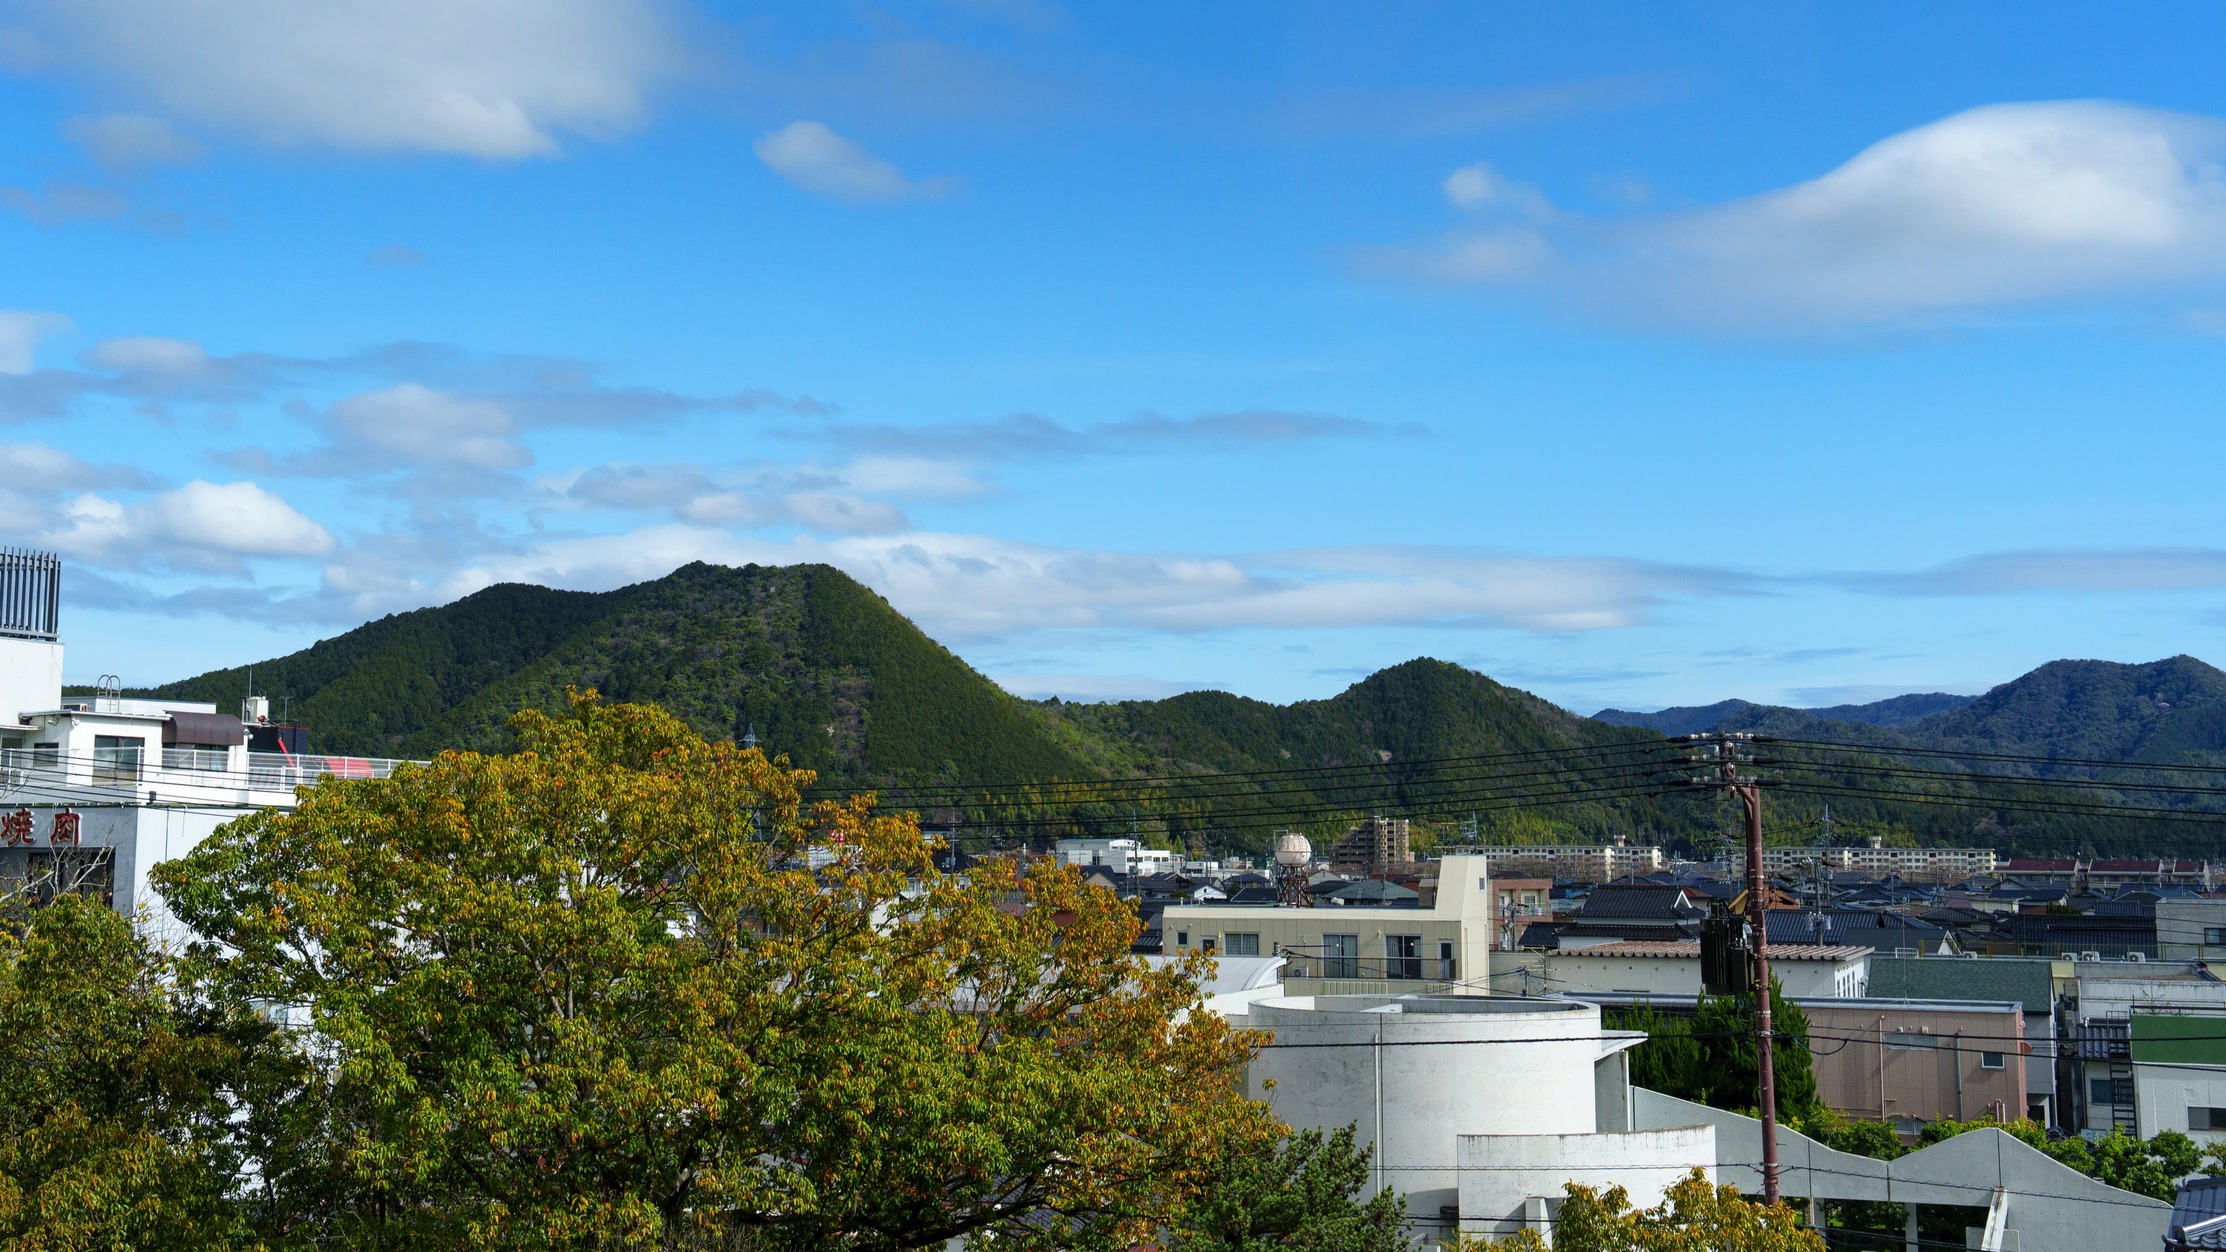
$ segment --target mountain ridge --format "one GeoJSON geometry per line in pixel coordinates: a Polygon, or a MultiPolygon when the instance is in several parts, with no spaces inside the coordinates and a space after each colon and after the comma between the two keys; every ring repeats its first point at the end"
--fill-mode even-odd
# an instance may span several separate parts
{"type": "MultiPolygon", "coordinates": [[[[515,746],[503,722],[518,707],[560,708],[566,687],[594,687],[613,700],[656,701],[710,738],[757,740],[837,788],[871,788],[934,819],[1029,836],[1138,830],[1204,850],[1260,851],[1280,823],[1327,835],[1370,811],[1414,817],[1423,846],[1469,823],[1486,842],[1546,842],[1617,835],[1702,851],[1719,846],[1729,819],[1719,796],[1674,792],[1631,746],[1660,741],[1658,729],[1581,716],[1459,665],[1424,657],[1385,668],[1326,698],[1279,705],[1219,691],[1097,704],[1023,700],[1002,690],[849,575],[826,565],[720,567],[697,563],[651,581],[596,594],[505,583],[444,605],[381,618],[287,656],[205,673],[146,693],[230,704],[254,681],[310,727],[311,751],[411,758],[451,747],[501,751],[515,746]],[[1134,799],[1062,799],[1061,784],[1135,780],[1134,799]],[[1530,759],[1511,783],[1474,759],[1530,759]],[[989,784],[1023,784],[1028,805],[993,798],[989,784]]],[[[2226,674],[2188,656],[2140,665],[2056,661],[1976,698],[1929,694],[1809,710],[1731,702],[1677,713],[1715,716],[1719,727],[1854,745],[1861,770],[1875,770],[1893,749],[1921,745],[2226,764],[2226,674]]],[[[2028,849],[2187,847],[2206,827],[2019,807],[1950,780],[1935,787],[1969,803],[1924,804],[1865,797],[1832,801],[1840,829],[1917,842],[2011,842],[2028,849]]],[[[1771,803],[1770,828],[1798,841],[1821,803],[1790,790],[1771,803]]]]}

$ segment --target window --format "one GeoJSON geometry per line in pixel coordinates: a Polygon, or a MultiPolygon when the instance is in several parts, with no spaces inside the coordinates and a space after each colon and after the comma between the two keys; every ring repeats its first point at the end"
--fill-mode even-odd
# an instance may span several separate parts
{"type": "Polygon", "coordinates": [[[1416,935],[1385,935],[1386,968],[1384,977],[1396,979],[1418,979],[1422,976],[1420,950],[1421,937],[1416,935]]]}
{"type": "Polygon", "coordinates": [[[2089,1078],[2089,1104],[2106,1105],[2114,1103],[2113,1081],[2106,1077],[2089,1078]]]}
{"type": "Polygon", "coordinates": [[[1357,935],[1347,934],[1327,934],[1322,937],[1323,977],[1352,979],[1360,977],[1358,956],[1359,948],[1357,935]]]}
{"type": "Polygon", "coordinates": [[[2189,1106],[2188,1111],[2188,1129],[2192,1131],[2226,1131],[2226,1108],[2198,1106],[2189,1106]]]}
{"type": "Polygon", "coordinates": [[[1178,931],[1176,934],[1176,947],[1187,947],[1189,944],[1189,935],[1187,931],[1178,931]]]}
{"type": "Polygon", "coordinates": [[[139,779],[146,740],[138,737],[95,735],[92,784],[108,786],[135,786],[139,779]]]}
{"type": "Polygon", "coordinates": [[[2203,934],[2203,946],[2226,946],[2226,927],[2205,927],[2203,934]]]}
{"type": "Polygon", "coordinates": [[[1934,1036],[1905,1032],[1897,1032],[1887,1036],[1886,1045],[1889,1050],[1934,1050],[1938,1046],[1934,1036]]]}
{"type": "Polygon", "coordinates": [[[2006,1054],[1999,1051],[1981,1051],[1980,1056],[1980,1065],[1982,1069],[1993,1070],[2006,1070],[2006,1054]]]}
{"type": "Polygon", "coordinates": [[[1258,933],[1228,933],[1224,937],[1226,955],[1235,956],[1256,956],[1260,954],[1259,937],[1258,933]]]}
{"type": "Polygon", "coordinates": [[[1438,954],[1436,978],[1442,981],[1452,981],[1458,977],[1454,941],[1442,940],[1438,942],[1438,954]]]}
{"type": "Polygon", "coordinates": [[[1215,954],[1217,950],[1217,940],[1213,937],[1202,937],[1200,945],[1202,951],[1207,954],[1215,954]]]}

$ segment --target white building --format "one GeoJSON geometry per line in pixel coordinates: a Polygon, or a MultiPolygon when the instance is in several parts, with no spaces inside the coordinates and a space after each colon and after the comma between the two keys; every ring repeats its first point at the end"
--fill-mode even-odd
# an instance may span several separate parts
{"type": "Polygon", "coordinates": [[[1492,877],[1535,875],[1566,878],[1583,882],[1608,882],[1659,871],[1668,861],[1659,847],[1610,844],[1487,846],[1460,849],[1465,854],[1483,858],[1492,877]]]}
{"type": "Polygon", "coordinates": [[[1086,868],[1103,868],[1117,875],[1144,875],[1173,872],[1181,862],[1174,852],[1148,848],[1135,838],[1070,838],[1057,841],[1053,852],[1062,864],[1086,868]]]}
{"type": "MultiPolygon", "coordinates": [[[[1700,944],[1696,941],[1620,941],[1547,951],[1493,953],[1493,984],[1496,990],[1579,995],[1589,992],[1691,996],[1702,992],[1700,944]]],[[[1788,997],[1850,999],[1867,995],[1871,949],[1863,945],[1773,945],[1768,952],[1772,974],[1788,997]]]]}
{"type": "Polygon", "coordinates": [[[294,789],[328,776],[383,777],[396,761],[307,755],[285,749],[285,737],[264,723],[268,704],[249,700],[239,716],[220,713],[212,703],[126,699],[112,694],[66,699],[62,696],[63,649],[58,630],[59,560],[47,554],[0,551],[0,909],[28,908],[65,891],[97,896],[127,915],[144,915],[157,937],[168,937],[169,918],[147,876],[154,865],[188,852],[225,822],[260,808],[294,806],[294,789]],[[253,751],[250,739],[259,735],[277,751],[253,751]]]}
{"type": "Polygon", "coordinates": [[[1864,846],[1772,846],[1763,848],[1764,870],[1771,874],[1819,867],[1829,871],[1850,871],[1882,876],[1893,873],[1912,880],[1954,882],[1996,871],[1999,857],[1992,848],[1939,847],[1890,847],[1875,843],[1864,846]]]}
{"type": "Polygon", "coordinates": [[[1352,1123],[1359,1143],[1373,1149],[1370,1191],[1389,1185],[1405,1194],[1414,1234],[1444,1238],[1457,1227],[1470,1235],[1507,1235],[1526,1225],[1547,1232],[1567,1182],[1624,1186],[1641,1206],[1659,1203],[1666,1188],[1696,1167],[1712,1172],[1716,1158],[1713,1131],[1704,1125],[1632,1132],[1625,1050],[1644,1040],[1643,1033],[1602,1029],[1598,1007],[1583,1003],[1422,994],[1413,996],[1341,995],[1270,998],[1253,1003],[1246,1025],[1273,1033],[1248,1072],[1248,1090],[1294,1127],[1333,1130],[1352,1123]]]}

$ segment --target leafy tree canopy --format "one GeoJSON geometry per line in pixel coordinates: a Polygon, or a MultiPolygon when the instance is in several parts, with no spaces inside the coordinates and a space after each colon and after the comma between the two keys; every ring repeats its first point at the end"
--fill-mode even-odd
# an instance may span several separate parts
{"type": "Polygon", "coordinates": [[[1234,1086],[1253,1041],[1197,1006],[1195,968],[1150,969],[1127,953],[1137,924],[1120,902],[1065,870],[990,861],[960,876],[938,875],[917,827],[859,801],[803,805],[809,775],[700,735],[652,706],[606,705],[589,692],[560,713],[522,712],[511,723],[525,750],[507,757],[454,753],[386,780],[326,781],[295,810],[246,817],[156,875],[179,917],[217,942],[195,952],[191,972],[219,1000],[277,1006],[313,1068],[255,1149],[267,1190],[254,1215],[276,1242],[361,1247],[921,1248],[959,1237],[1017,1248],[1123,1248],[1174,1218],[1229,1150],[1269,1135],[1266,1111],[1234,1086]]]}
{"type": "Polygon", "coordinates": [[[1372,1151],[1355,1147],[1355,1131],[1350,1125],[1326,1136],[1318,1130],[1289,1131],[1277,1126],[1271,1140],[1248,1146],[1230,1159],[1216,1179],[1187,1205],[1174,1225],[1168,1252],[1404,1252],[1412,1245],[1403,1230],[1404,1202],[1388,1187],[1363,1201],[1372,1151]]]}
{"type": "Polygon", "coordinates": [[[1633,1209],[1626,1191],[1618,1185],[1602,1191],[1570,1182],[1555,1220],[1551,1244],[1530,1229],[1483,1245],[1466,1245],[1512,1252],[1578,1252],[1825,1252],[1826,1245],[1819,1232],[1799,1226],[1796,1212],[1786,1205],[1768,1206],[1744,1199],[1733,1186],[1711,1184],[1699,1168],[1671,1187],[1662,1204],[1646,1209],[1633,1209]]]}

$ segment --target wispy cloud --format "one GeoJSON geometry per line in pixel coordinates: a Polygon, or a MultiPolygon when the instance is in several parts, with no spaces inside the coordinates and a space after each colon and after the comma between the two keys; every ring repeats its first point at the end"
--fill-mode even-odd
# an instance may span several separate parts
{"type": "Polygon", "coordinates": [[[1981,554],[1918,571],[1861,573],[1834,577],[1846,587],[1878,594],[1916,596],[1981,596],[2041,593],[2127,593],[2226,589],[2226,550],[2201,548],[2121,548],[2037,550],[1981,554]]]}
{"type": "Polygon", "coordinates": [[[31,29],[22,36],[43,64],[75,70],[140,103],[147,113],[277,146],[310,146],[373,152],[420,151],[506,160],[555,154],[564,133],[603,138],[641,125],[648,95],[683,59],[659,6],[627,0],[335,0],[307,5],[218,0],[148,6],[129,0],[27,0],[15,7],[31,29]]]}
{"type": "Polygon", "coordinates": [[[1363,437],[1412,437],[1426,432],[1412,423],[1394,426],[1329,415],[1255,410],[1177,418],[1146,412],[1124,420],[1073,427],[1038,415],[1016,414],[995,421],[912,426],[829,424],[799,435],[838,445],[873,449],[886,453],[982,461],[1079,456],[1114,451],[1142,451],[1180,447],[1229,448],[1363,437]]]}
{"type": "Polygon", "coordinates": [[[1455,172],[1445,190],[1464,209],[1503,209],[1497,220],[1459,227],[1431,247],[1368,251],[1363,264],[1384,273],[1526,289],[1591,316],[1731,329],[1811,329],[1883,324],[2069,301],[2111,300],[2193,290],[2226,279],[2226,186],[2218,160],[2226,148],[2226,122],[2106,102],[2074,101],[1984,106],[1890,137],[1813,180],[1739,201],[1687,212],[1587,221],[1556,213],[1483,166],[1455,172]]]}
{"type": "Polygon", "coordinates": [[[140,114],[111,114],[67,119],[61,129],[64,138],[84,149],[95,162],[111,172],[127,172],[151,166],[191,164],[206,154],[201,143],[180,133],[164,119],[140,114]]]}
{"type": "Polygon", "coordinates": [[[782,179],[807,192],[853,203],[899,200],[942,193],[950,187],[947,179],[913,180],[895,166],[816,121],[799,120],[758,140],[753,148],[760,160],[782,179]]]}

